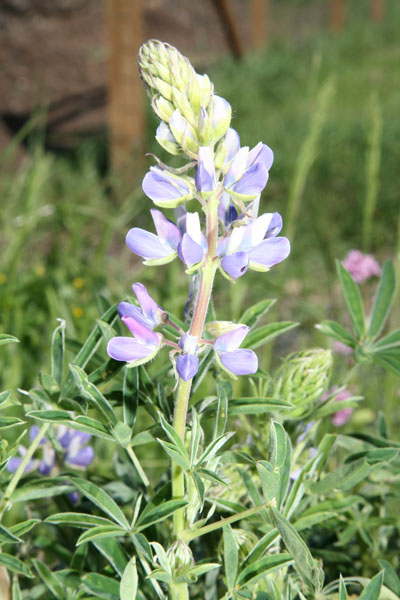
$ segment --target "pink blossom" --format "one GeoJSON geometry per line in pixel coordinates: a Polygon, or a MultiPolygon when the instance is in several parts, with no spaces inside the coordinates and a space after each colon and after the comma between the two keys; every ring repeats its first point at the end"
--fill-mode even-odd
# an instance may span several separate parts
{"type": "MultiPolygon", "coordinates": [[[[336,412],[332,415],[332,424],[337,427],[343,426],[350,418],[350,417],[354,409],[349,407],[340,410],[336,412]]],[[[343,401],[352,397],[353,395],[352,393],[345,389],[338,393],[335,397],[335,401],[343,401]]],[[[321,401],[325,400],[334,394],[338,386],[334,386],[329,390],[322,396],[321,401]]]]}
{"type": "Polygon", "coordinates": [[[353,353],[353,349],[349,346],[338,341],[333,342],[333,350],[338,353],[344,356],[347,356],[353,353]]]}
{"type": "Polygon", "coordinates": [[[372,255],[363,253],[358,250],[354,249],[349,251],[342,264],[349,271],[355,282],[360,283],[372,276],[380,276],[381,270],[380,265],[372,255]]]}

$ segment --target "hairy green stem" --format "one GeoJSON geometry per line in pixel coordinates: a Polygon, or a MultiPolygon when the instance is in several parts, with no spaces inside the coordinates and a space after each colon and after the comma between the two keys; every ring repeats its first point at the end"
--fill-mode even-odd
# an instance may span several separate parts
{"type": "Polygon", "coordinates": [[[32,442],[22,460],[20,465],[11,479],[6,489],[0,504],[0,522],[7,507],[7,505],[23,474],[27,465],[38,447],[47,430],[50,426],[50,423],[44,423],[40,429],[37,435],[32,442]]]}
{"type": "MultiPolygon", "coordinates": [[[[208,202],[206,213],[208,253],[200,274],[200,282],[193,316],[189,334],[201,338],[211,297],[217,265],[215,258],[218,235],[218,206],[219,198],[218,194],[208,202]]],[[[188,406],[192,384],[192,379],[186,382],[180,379],[177,392],[173,425],[180,438],[184,441],[188,406]]],[[[178,464],[172,463],[172,494],[174,499],[185,499],[185,483],[184,472],[178,464]]],[[[173,530],[175,539],[181,539],[185,528],[185,509],[181,508],[174,513],[173,522],[173,530]]],[[[188,600],[189,596],[187,583],[174,584],[171,590],[171,599],[176,600],[188,600]]]]}

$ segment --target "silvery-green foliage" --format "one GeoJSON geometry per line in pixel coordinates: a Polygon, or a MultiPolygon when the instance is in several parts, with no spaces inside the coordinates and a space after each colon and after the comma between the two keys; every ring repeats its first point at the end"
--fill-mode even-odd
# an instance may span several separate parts
{"type": "MultiPolygon", "coordinates": [[[[327,348],[302,349],[285,357],[275,372],[267,373],[260,368],[238,387],[209,346],[200,355],[185,435],[180,437],[174,426],[175,363],[159,358],[153,363],[132,365],[113,359],[106,355],[106,345],[122,332],[116,306],[106,306],[82,347],[70,340],[64,321],[59,321],[52,338],[49,373],[40,373],[37,387],[29,390],[10,390],[0,393],[0,427],[5,434],[1,442],[0,577],[13,599],[116,600],[179,598],[282,600],[310,598],[346,600],[355,589],[363,600],[400,599],[400,580],[396,573],[398,513],[396,498],[400,474],[399,443],[390,437],[390,427],[380,415],[374,432],[332,432],[327,423],[335,411],[356,407],[364,395],[362,370],[377,365],[377,376],[382,377],[381,366],[398,375],[400,371],[400,331],[384,332],[395,290],[394,265],[386,262],[369,318],[365,316],[360,290],[340,263],[338,272],[352,331],[333,321],[324,321],[318,329],[353,349],[353,381],[357,381],[357,394],[337,402],[336,397],[348,382],[344,378],[333,380],[334,358],[327,348]],[[62,443],[66,429],[90,435],[96,458],[86,469],[77,468],[62,443]],[[174,498],[172,478],[183,473],[184,495],[174,498]],[[49,473],[39,474],[37,465],[46,452],[53,457],[49,473]],[[183,510],[185,527],[177,538],[173,522],[183,510]],[[22,469],[6,470],[16,457],[22,469]],[[5,570],[14,577],[8,585],[5,570]],[[28,440],[28,428],[35,431],[28,440]]],[[[217,143],[216,161],[223,164],[230,108],[216,125],[214,117],[221,108],[208,77],[197,75],[189,62],[170,46],[153,41],[142,46],[139,65],[155,111],[165,124],[158,131],[159,142],[170,154],[185,154],[195,161],[201,146],[217,143]]],[[[249,329],[245,343],[250,351],[295,328],[297,322],[270,322],[268,313],[275,301],[269,298],[244,308],[240,323],[249,329]]],[[[171,313],[168,322],[160,320],[164,338],[187,353],[177,342],[186,323],[171,313]]],[[[230,331],[233,323],[218,321],[209,313],[205,331],[206,341],[230,331]]],[[[0,344],[18,341],[2,333],[0,344]]]]}

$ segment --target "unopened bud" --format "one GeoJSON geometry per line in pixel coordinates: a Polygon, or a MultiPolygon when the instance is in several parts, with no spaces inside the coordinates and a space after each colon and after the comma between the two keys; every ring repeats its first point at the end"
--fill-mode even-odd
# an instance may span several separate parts
{"type": "Polygon", "coordinates": [[[291,417],[299,417],[317,401],[327,390],[331,373],[332,365],[332,355],[330,350],[318,349],[314,349],[298,353],[289,356],[279,370],[275,378],[274,395],[280,396],[297,408],[290,410],[291,417]]]}
{"type": "Polygon", "coordinates": [[[181,540],[177,540],[168,548],[167,552],[167,556],[172,569],[173,570],[184,570],[194,565],[194,560],[193,555],[188,545],[181,540]]]}
{"type": "Polygon", "coordinates": [[[206,323],[204,330],[208,333],[214,337],[218,337],[225,334],[230,332],[244,325],[240,324],[234,323],[230,321],[214,321],[206,323]]]}
{"type": "Polygon", "coordinates": [[[167,100],[161,96],[154,96],[152,99],[152,107],[154,111],[160,119],[168,123],[175,109],[172,103],[167,100]]]}
{"type": "Polygon", "coordinates": [[[165,150],[171,154],[176,155],[180,154],[181,150],[179,145],[176,141],[169,127],[166,123],[162,121],[158,127],[156,133],[156,139],[158,142],[165,150]]]}

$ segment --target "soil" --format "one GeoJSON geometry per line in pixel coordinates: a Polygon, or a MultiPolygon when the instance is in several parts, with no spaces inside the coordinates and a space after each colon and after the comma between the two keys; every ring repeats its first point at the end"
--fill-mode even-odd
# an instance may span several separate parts
{"type": "MultiPolygon", "coordinates": [[[[105,131],[106,117],[107,49],[106,0],[0,0],[0,73],[1,79],[0,110],[0,148],[5,147],[39,106],[47,112],[48,132],[54,149],[76,142],[76,136],[105,131]]],[[[212,0],[143,0],[143,39],[158,38],[174,44],[197,65],[206,65],[222,53],[230,51],[224,29],[212,0]]],[[[230,0],[230,5],[238,30],[240,40],[244,47],[249,47],[249,0],[230,0]]],[[[281,19],[281,29],[287,26],[288,13],[279,12],[279,0],[275,0],[273,14],[281,19]]],[[[274,37],[276,30],[275,23],[270,21],[268,35],[274,37]]]]}

